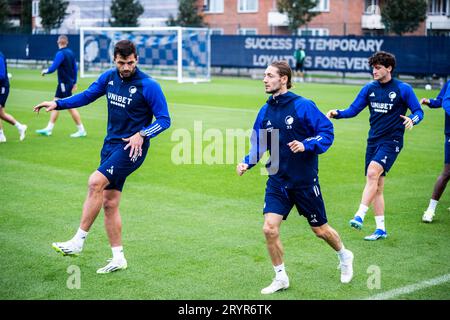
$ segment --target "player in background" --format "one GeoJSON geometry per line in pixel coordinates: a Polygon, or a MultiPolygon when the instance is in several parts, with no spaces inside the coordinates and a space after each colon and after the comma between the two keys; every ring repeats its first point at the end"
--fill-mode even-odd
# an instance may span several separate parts
{"type": "Polygon", "coordinates": [[[445,112],[445,148],[444,167],[435,184],[428,207],[421,218],[423,222],[431,223],[435,215],[436,207],[450,179],[450,80],[445,83],[445,84],[436,98],[436,99],[421,98],[421,103],[430,107],[431,108],[443,108],[445,112]]]}
{"type": "Polygon", "coordinates": [[[100,97],[106,94],[108,109],[108,115],[107,134],[102,148],[100,165],[96,171],[91,174],[88,183],[88,191],[82,212],[81,222],[78,230],[72,239],[66,242],[57,242],[52,244],[53,248],[64,255],[77,255],[82,251],[84,243],[90,229],[102,207],[104,211],[105,226],[111,247],[113,256],[111,260],[105,267],[98,269],[96,273],[107,273],[127,268],[127,263],[123,251],[121,231],[122,227],[119,209],[123,186],[127,177],[141,166],[147,154],[151,140],[170,126],[170,119],[165,97],[158,83],[137,68],[138,59],[135,45],[131,41],[123,40],[116,43],[114,50],[114,60],[116,67],[105,72],[85,91],[71,97],[54,101],[44,101],[33,108],[36,113],[43,107],[47,111],[62,110],[84,106],[91,103],[100,97]],[[157,119],[152,122],[153,116],[157,119]]]}
{"type": "MultiPolygon", "coordinates": [[[[70,97],[77,88],[76,84],[77,80],[77,68],[75,56],[72,50],[67,47],[69,42],[67,36],[61,34],[58,38],[57,42],[59,49],[57,52],[52,65],[47,69],[42,70],[41,75],[43,76],[57,71],[58,79],[58,83],[54,99],[57,100],[63,98],[70,97]]],[[[81,121],[80,113],[74,109],[68,109],[77,127],[78,131],[70,135],[71,138],[86,137],[87,133],[81,121]]],[[[52,135],[52,132],[59,115],[59,111],[53,110],[50,115],[50,119],[46,127],[43,129],[36,130],[36,133],[46,136],[52,135]]]]}
{"type": "Polygon", "coordinates": [[[387,52],[380,51],[371,56],[368,61],[373,70],[374,81],[367,84],[361,90],[353,103],[346,110],[330,110],[326,117],[338,119],[354,117],[369,105],[370,117],[370,129],[368,134],[365,164],[366,183],[359,208],[354,216],[350,221],[350,226],[359,230],[363,227],[363,222],[369,206],[373,204],[376,226],[376,230],[370,235],[363,239],[368,240],[375,240],[388,237],[385,226],[385,205],[383,193],[386,173],[390,170],[403,147],[403,138],[405,129],[411,129],[423,119],[423,111],[410,85],[393,78],[392,74],[396,64],[395,56],[387,52]],[[408,107],[413,114],[405,116],[408,107]]]}
{"type": "Polygon", "coordinates": [[[266,151],[270,151],[270,161],[266,164],[269,174],[266,187],[263,230],[266,240],[267,247],[275,273],[275,277],[269,286],[261,290],[261,294],[270,294],[289,287],[289,280],[285,267],[283,257],[284,253],[280,237],[280,229],[282,221],[286,220],[294,204],[299,214],[305,217],[316,236],[326,241],[336,252],[340,262],[339,266],[341,270],[341,283],[349,283],[353,276],[353,253],[344,247],[339,235],[328,223],[318,178],[318,155],[327,151],[334,140],[333,125],[312,101],[290,92],[292,71],[287,62],[281,61],[272,63],[265,71],[264,78],[265,92],[271,95],[259,112],[253,127],[250,152],[236,168],[237,174],[241,176],[255,165],[266,151]]]}
{"type": "Polygon", "coordinates": [[[10,85],[8,75],[7,65],[6,58],[0,50],[0,143],[6,142],[6,137],[3,131],[2,119],[3,120],[13,125],[18,129],[20,142],[24,140],[27,128],[27,126],[19,122],[11,115],[5,112],[6,103],[9,93],[10,85]]]}

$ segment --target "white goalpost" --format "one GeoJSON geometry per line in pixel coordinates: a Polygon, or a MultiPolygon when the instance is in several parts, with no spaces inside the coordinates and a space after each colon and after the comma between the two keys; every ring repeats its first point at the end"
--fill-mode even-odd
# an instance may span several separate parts
{"type": "Polygon", "coordinates": [[[210,34],[209,29],[205,28],[161,27],[129,27],[125,28],[109,27],[81,27],[80,32],[80,77],[98,76],[102,72],[113,67],[113,53],[115,42],[125,39],[135,42],[139,58],[138,67],[153,77],[158,78],[176,80],[180,82],[197,82],[210,81],[210,65],[211,61],[210,34]]]}

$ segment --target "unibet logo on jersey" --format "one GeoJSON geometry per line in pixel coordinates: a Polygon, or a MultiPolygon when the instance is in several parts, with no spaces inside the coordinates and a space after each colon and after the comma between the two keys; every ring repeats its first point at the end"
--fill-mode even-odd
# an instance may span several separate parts
{"type": "Polygon", "coordinates": [[[130,105],[131,101],[132,103],[132,98],[130,98],[122,96],[109,92],[108,92],[107,96],[110,103],[110,104],[115,105],[120,107],[125,108],[126,105],[130,105]]]}

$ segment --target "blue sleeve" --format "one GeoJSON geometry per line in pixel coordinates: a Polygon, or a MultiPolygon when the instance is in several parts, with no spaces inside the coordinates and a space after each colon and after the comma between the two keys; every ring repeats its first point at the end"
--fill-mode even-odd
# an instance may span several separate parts
{"type": "Polygon", "coordinates": [[[312,152],[319,154],[326,152],[332,144],[334,139],[334,134],[333,125],[329,119],[322,113],[312,101],[307,101],[307,103],[297,103],[295,107],[298,116],[303,122],[306,128],[311,129],[311,136],[302,141],[306,151],[312,152]]]}
{"type": "Polygon", "coordinates": [[[267,108],[266,104],[259,112],[254,124],[253,129],[250,140],[251,144],[249,154],[245,156],[243,162],[247,164],[249,169],[250,169],[257,164],[263,155],[267,150],[267,136],[267,132],[263,128],[263,118],[267,108]]]}
{"type": "Polygon", "coordinates": [[[146,127],[141,130],[145,131],[146,137],[149,139],[154,137],[165,130],[170,127],[171,121],[169,114],[168,109],[167,103],[165,97],[159,84],[152,80],[148,79],[144,84],[143,94],[145,99],[150,106],[154,115],[156,120],[147,127],[146,127]]]}
{"type": "Polygon", "coordinates": [[[448,81],[443,87],[438,95],[435,99],[429,99],[430,102],[429,107],[432,108],[441,108],[442,106],[442,101],[444,97],[446,91],[449,86],[450,81],[448,81]]]}
{"type": "Polygon", "coordinates": [[[110,71],[104,73],[93,83],[84,91],[80,93],[67,98],[56,100],[57,107],[56,110],[61,110],[81,107],[86,105],[94,101],[106,93],[107,82],[110,71]]]}
{"type": "Polygon", "coordinates": [[[7,76],[6,74],[5,61],[3,57],[1,55],[0,57],[0,80],[5,80],[7,76]]]}
{"type": "Polygon", "coordinates": [[[58,51],[52,64],[48,69],[46,73],[52,73],[56,71],[60,65],[64,60],[64,54],[61,52],[63,51],[58,51]]]}
{"type": "Polygon", "coordinates": [[[361,90],[356,98],[353,102],[347,109],[343,110],[337,110],[338,114],[337,113],[336,119],[345,118],[351,118],[355,116],[361,112],[368,104],[367,96],[368,92],[369,85],[365,85],[361,90]]]}
{"type": "Polygon", "coordinates": [[[442,106],[448,116],[450,116],[450,85],[446,87],[448,88],[447,89],[444,95],[443,100],[442,106]]]}
{"type": "Polygon", "coordinates": [[[424,113],[418,100],[411,86],[405,83],[403,83],[401,87],[400,87],[402,99],[405,101],[408,107],[411,111],[411,113],[408,117],[413,121],[414,125],[417,125],[423,119],[424,115],[424,113]]]}

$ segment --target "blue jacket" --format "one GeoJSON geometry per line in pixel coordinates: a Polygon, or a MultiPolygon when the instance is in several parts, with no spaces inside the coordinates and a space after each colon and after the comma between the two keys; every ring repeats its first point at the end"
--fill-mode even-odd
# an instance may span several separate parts
{"type": "Polygon", "coordinates": [[[170,118],[165,97],[158,83],[137,68],[134,74],[129,78],[122,79],[119,74],[116,68],[108,70],[104,73],[84,91],[68,98],[57,100],[57,106],[56,110],[60,110],[80,107],[88,104],[94,101],[100,97],[106,94],[108,107],[108,118],[107,135],[104,142],[122,142],[121,138],[127,138],[144,129],[148,140],[170,127],[170,118]],[[153,116],[157,119],[152,123],[153,116]]]}
{"type": "Polygon", "coordinates": [[[0,52],[0,87],[9,87],[9,81],[7,68],[7,64],[6,59],[2,52],[0,52]]]}
{"type": "Polygon", "coordinates": [[[251,137],[251,148],[249,153],[244,159],[244,163],[248,164],[251,169],[268,149],[270,153],[270,159],[266,165],[269,172],[269,179],[274,179],[287,188],[302,187],[307,187],[318,183],[318,154],[324,153],[331,145],[334,139],[333,125],[312,101],[290,92],[275,97],[271,96],[259,112],[253,127],[253,133],[251,137]],[[306,148],[304,152],[293,153],[287,143],[294,140],[302,142],[306,148]]]}
{"type": "Polygon", "coordinates": [[[74,54],[72,50],[66,47],[66,48],[59,49],[52,64],[48,69],[46,73],[54,73],[57,69],[58,79],[58,83],[66,83],[75,84],[77,81],[77,66],[74,54]]]}
{"type": "Polygon", "coordinates": [[[436,98],[437,99],[429,99],[430,101],[429,107],[432,108],[440,108],[442,107],[445,111],[445,133],[446,135],[450,135],[450,80],[444,84],[444,85],[440,92],[436,98]]]}
{"type": "Polygon", "coordinates": [[[419,102],[411,86],[399,80],[393,79],[383,84],[378,81],[374,81],[369,83],[364,86],[353,103],[346,110],[339,110],[336,119],[353,117],[360,113],[366,106],[369,106],[370,116],[370,128],[368,136],[368,143],[376,143],[382,141],[395,139],[403,141],[405,128],[403,124],[404,120],[399,115],[405,115],[408,108],[413,112],[410,116],[416,126],[423,118],[424,114],[419,102]]]}

